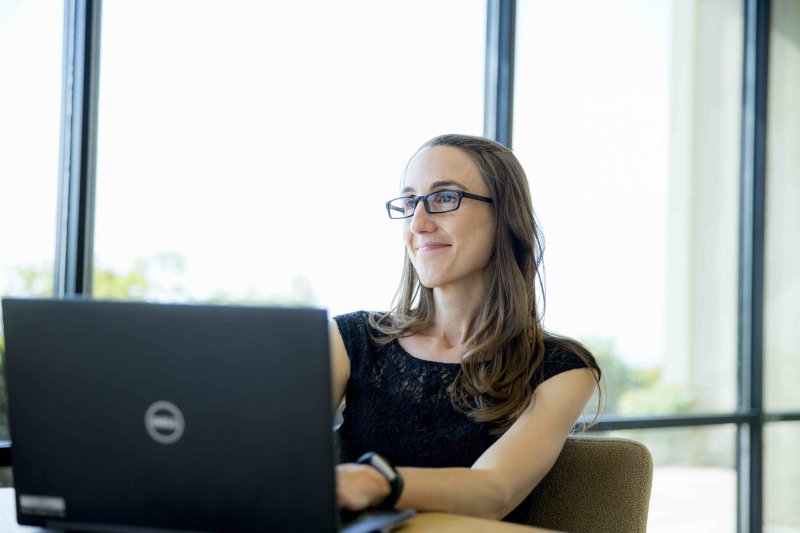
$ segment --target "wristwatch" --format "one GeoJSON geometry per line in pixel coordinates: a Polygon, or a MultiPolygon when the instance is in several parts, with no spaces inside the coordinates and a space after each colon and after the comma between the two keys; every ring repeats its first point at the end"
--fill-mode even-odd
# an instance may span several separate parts
{"type": "Polygon", "coordinates": [[[367,452],[357,460],[357,464],[365,464],[373,467],[379,471],[389,482],[391,489],[390,494],[381,502],[375,508],[388,510],[393,509],[400,497],[404,486],[403,478],[391,463],[376,452],[367,452]]]}

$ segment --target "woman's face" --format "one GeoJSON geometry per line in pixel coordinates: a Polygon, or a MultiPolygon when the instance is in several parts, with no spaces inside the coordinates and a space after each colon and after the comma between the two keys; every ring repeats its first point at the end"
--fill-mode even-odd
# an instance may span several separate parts
{"type": "MultiPolygon", "coordinates": [[[[403,237],[411,260],[423,286],[430,288],[460,287],[466,290],[482,286],[485,270],[493,253],[495,228],[495,217],[492,204],[463,197],[458,210],[444,213],[430,214],[426,212],[423,202],[419,202],[413,216],[404,220],[403,237]]],[[[483,196],[489,196],[489,192],[476,165],[467,154],[456,148],[448,146],[435,146],[426,149],[416,155],[408,165],[402,187],[401,195],[425,195],[431,192],[447,189],[460,190],[483,196]]]]}

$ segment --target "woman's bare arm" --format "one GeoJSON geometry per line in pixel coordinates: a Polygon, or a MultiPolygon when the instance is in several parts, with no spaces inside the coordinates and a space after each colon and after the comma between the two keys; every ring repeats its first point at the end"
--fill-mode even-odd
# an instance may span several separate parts
{"type": "MultiPolygon", "coordinates": [[[[589,369],[577,369],[562,373],[541,384],[535,392],[535,401],[499,440],[485,451],[470,468],[398,468],[405,481],[405,488],[396,507],[433,511],[439,511],[499,519],[512,511],[544,477],[556,460],[571,429],[588,402],[596,385],[594,371],[589,369]]],[[[350,501],[379,501],[379,495],[366,494],[350,501]]],[[[369,490],[377,485],[366,483],[356,483],[354,479],[349,485],[369,490]]],[[[358,477],[355,472],[342,473],[347,477],[358,477]]],[[[374,490],[387,491],[387,487],[379,485],[374,490]]]]}
{"type": "Polygon", "coordinates": [[[343,400],[350,372],[350,361],[342,337],[335,320],[329,320],[329,334],[330,356],[332,383],[332,404],[335,412],[343,400]]]}

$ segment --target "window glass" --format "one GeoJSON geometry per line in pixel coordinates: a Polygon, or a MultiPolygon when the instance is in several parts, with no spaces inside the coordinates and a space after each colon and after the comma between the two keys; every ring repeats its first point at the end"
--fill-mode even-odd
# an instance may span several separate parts
{"type": "Polygon", "coordinates": [[[436,134],[451,132],[482,134],[485,6],[483,1],[405,2],[228,2],[151,0],[137,3],[115,2],[104,5],[100,82],[95,291],[99,297],[315,305],[329,308],[331,315],[357,309],[388,309],[400,276],[403,249],[399,222],[389,220],[384,203],[396,195],[405,163],[420,144],[436,134]]]}
{"type": "MultiPolygon", "coordinates": [[[[796,207],[800,201],[800,185],[797,176],[800,160],[796,147],[800,139],[800,108],[794,93],[800,78],[800,12],[795,1],[776,1],[772,3],[771,23],[767,130],[768,144],[767,163],[764,286],[764,313],[765,407],[772,411],[800,411],[800,395],[797,384],[800,379],[800,336],[797,325],[800,321],[800,311],[797,304],[800,293],[800,257],[796,244],[800,229],[800,219],[796,207]]],[[[797,504],[796,482],[800,477],[800,462],[797,451],[800,440],[800,423],[795,422],[767,423],[764,432],[764,533],[800,532],[800,509],[797,504]]]]}
{"type": "Polygon", "coordinates": [[[647,529],[648,533],[659,533],[679,531],[704,532],[727,532],[736,531],[737,518],[736,495],[737,488],[735,458],[736,427],[731,425],[680,428],[635,430],[613,432],[603,435],[635,439],[645,444],[653,456],[654,470],[647,529]]]}
{"type": "Polygon", "coordinates": [[[800,477],[800,458],[797,451],[800,440],[800,423],[796,422],[767,423],[764,432],[764,533],[800,533],[800,509],[797,497],[797,482],[800,477]]]}
{"type": "Polygon", "coordinates": [[[607,413],[643,415],[730,411],[736,406],[738,206],[742,61],[742,2],[690,2],[615,0],[605,2],[522,0],[519,5],[514,128],[514,147],[528,173],[534,202],[547,243],[545,255],[547,301],[545,327],[582,340],[598,356],[607,380],[607,413]]]}
{"type": "MultiPolygon", "coordinates": [[[[0,94],[0,226],[0,296],[46,296],[52,293],[58,175],[62,62],[63,4],[40,0],[21,0],[0,3],[0,94]]],[[[9,436],[6,414],[6,400],[4,375],[0,366],[0,440],[7,440],[9,436]]],[[[4,337],[0,315],[0,363],[4,362],[4,337]]],[[[10,484],[10,473],[0,468],[0,485],[10,484]]]]}
{"type": "Polygon", "coordinates": [[[797,98],[797,88],[800,84],[800,10],[797,2],[791,0],[773,2],[769,57],[767,137],[768,141],[766,199],[764,289],[765,406],[772,411],[800,411],[800,338],[800,271],[800,248],[798,244],[800,233],[800,181],[798,174],[800,163],[800,103],[797,98]]]}

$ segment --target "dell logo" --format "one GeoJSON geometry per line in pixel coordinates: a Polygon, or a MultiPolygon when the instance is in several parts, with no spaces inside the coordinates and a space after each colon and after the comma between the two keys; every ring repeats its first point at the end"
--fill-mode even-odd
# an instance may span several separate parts
{"type": "Polygon", "coordinates": [[[151,438],[157,442],[163,444],[171,444],[176,442],[182,437],[184,430],[184,419],[180,409],[172,403],[167,401],[156,401],[147,409],[144,420],[146,429],[151,438]]]}

